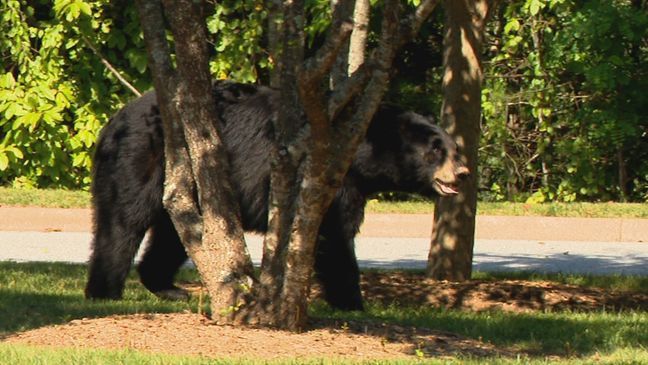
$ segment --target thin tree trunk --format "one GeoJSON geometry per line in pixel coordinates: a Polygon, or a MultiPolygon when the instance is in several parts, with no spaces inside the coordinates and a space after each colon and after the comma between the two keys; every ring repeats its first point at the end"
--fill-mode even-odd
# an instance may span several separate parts
{"type": "Polygon", "coordinates": [[[622,146],[618,146],[616,155],[618,166],[618,174],[620,197],[622,202],[627,202],[629,193],[627,187],[628,179],[628,175],[624,156],[622,146]]]}
{"type": "Polygon", "coordinates": [[[352,33],[349,42],[348,63],[347,76],[352,74],[365,62],[365,53],[370,13],[370,0],[356,0],[353,16],[353,20],[354,24],[352,33]]]}
{"type": "Polygon", "coordinates": [[[444,98],[441,114],[441,123],[456,140],[463,155],[464,162],[472,173],[463,186],[461,193],[454,197],[438,199],[435,209],[431,246],[428,261],[427,273],[430,277],[457,281],[466,280],[471,277],[473,252],[477,195],[477,156],[481,107],[481,92],[482,72],[480,60],[484,27],[489,9],[489,2],[485,0],[445,0],[444,4],[446,15],[446,23],[444,41],[444,71],[443,86],[444,98]]]}

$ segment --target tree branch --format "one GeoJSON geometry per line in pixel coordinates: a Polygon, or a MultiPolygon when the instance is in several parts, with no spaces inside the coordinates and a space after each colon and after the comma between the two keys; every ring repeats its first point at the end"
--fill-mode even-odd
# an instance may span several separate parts
{"type": "Polygon", "coordinates": [[[353,23],[348,21],[342,21],[331,26],[330,31],[323,45],[317,50],[316,54],[307,60],[300,78],[307,80],[309,84],[317,84],[329,73],[335,61],[340,50],[348,39],[353,30],[353,23]]]}
{"type": "MultiPolygon", "coordinates": [[[[328,113],[331,120],[335,120],[339,114],[354,97],[359,94],[362,89],[365,88],[376,68],[389,68],[395,54],[399,49],[416,36],[423,24],[435,8],[440,2],[440,0],[424,0],[417,8],[414,13],[410,14],[405,22],[398,26],[399,22],[383,22],[379,49],[375,50],[368,60],[355,72],[347,79],[340,83],[333,92],[329,99],[328,108],[328,113]],[[389,24],[389,28],[385,27],[389,24]]],[[[385,15],[389,10],[385,6],[385,15]]]]}
{"type": "Polygon", "coordinates": [[[112,65],[93,44],[89,41],[85,35],[81,35],[81,37],[84,42],[93,52],[97,56],[110,72],[114,74],[117,79],[126,87],[138,97],[142,96],[140,91],[139,91],[121,75],[119,71],[115,68],[112,65]]]}
{"type": "Polygon", "coordinates": [[[413,39],[418,33],[423,24],[432,12],[440,2],[440,0],[425,0],[416,8],[415,12],[408,17],[407,21],[403,22],[400,31],[397,48],[401,47],[405,44],[413,39]]]}
{"type": "Polygon", "coordinates": [[[333,3],[333,13],[331,25],[323,45],[317,51],[314,56],[307,61],[304,67],[305,78],[313,78],[315,83],[319,83],[323,77],[329,74],[335,63],[342,48],[346,45],[348,45],[347,41],[353,31],[353,19],[351,19],[354,0],[340,0],[333,3]]]}
{"type": "Polygon", "coordinates": [[[336,161],[328,165],[325,173],[328,180],[335,181],[339,178],[338,171],[346,171],[352,159],[347,156],[353,156],[365,133],[370,121],[378,107],[387,89],[393,59],[395,55],[400,15],[400,2],[396,0],[386,0],[384,7],[380,38],[378,46],[370,56],[369,60],[349,79],[350,84],[341,90],[346,91],[335,96],[336,104],[329,103],[329,107],[342,107],[342,102],[353,99],[352,90],[365,90],[357,94],[358,99],[353,113],[346,122],[336,123],[331,142],[335,145],[330,148],[332,155],[331,161],[336,161]],[[366,77],[362,74],[366,72],[366,77]]]}
{"type": "Polygon", "coordinates": [[[369,79],[371,66],[369,64],[369,60],[360,66],[352,75],[340,83],[330,95],[327,109],[330,120],[336,120],[337,116],[357,94],[362,91],[369,79]]]}

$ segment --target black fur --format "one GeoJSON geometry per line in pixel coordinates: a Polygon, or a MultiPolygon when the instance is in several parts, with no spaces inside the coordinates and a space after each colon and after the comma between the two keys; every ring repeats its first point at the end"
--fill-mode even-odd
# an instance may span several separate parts
{"type": "MultiPolygon", "coordinates": [[[[94,159],[94,180],[92,185],[95,235],[86,291],[87,298],[120,298],[134,256],[146,231],[151,230],[150,243],[138,268],[142,283],[152,292],[165,297],[183,297],[182,291],[173,285],[174,275],[187,257],[168,215],[162,207],[164,172],[163,132],[154,92],[149,92],[126,106],[114,116],[101,133],[94,159]]],[[[448,186],[453,186],[467,172],[457,157],[456,145],[446,133],[424,116],[383,105],[377,113],[345,179],[322,223],[314,271],[323,287],[326,300],[336,308],[351,310],[362,309],[362,299],[359,284],[359,273],[353,241],[363,220],[366,199],[373,194],[384,191],[401,191],[427,194],[444,193],[437,187],[439,169],[450,167],[452,177],[440,179],[448,186]]],[[[222,122],[221,133],[229,154],[233,183],[238,190],[244,230],[263,232],[267,227],[267,202],[270,166],[268,152],[271,147],[272,120],[279,106],[277,92],[266,87],[229,83],[215,84],[215,96],[222,122]]]]}

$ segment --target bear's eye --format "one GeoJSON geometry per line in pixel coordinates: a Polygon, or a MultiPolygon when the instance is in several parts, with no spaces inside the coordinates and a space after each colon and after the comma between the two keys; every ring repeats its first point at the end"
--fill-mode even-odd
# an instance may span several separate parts
{"type": "Polygon", "coordinates": [[[440,139],[436,138],[432,141],[431,148],[432,146],[432,151],[437,154],[440,154],[442,150],[442,142],[440,139]]]}

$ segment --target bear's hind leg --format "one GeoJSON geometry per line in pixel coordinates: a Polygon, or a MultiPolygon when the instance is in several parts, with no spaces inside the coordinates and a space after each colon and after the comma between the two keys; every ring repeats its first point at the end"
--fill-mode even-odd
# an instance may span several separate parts
{"type": "Polygon", "coordinates": [[[86,298],[93,299],[121,299],[126,279],[129,272],[133,259],[144,236],[144,230],[134,230],[126,225],[121,225],[115,222],[111,224],[99,224],[96,230],[93,245],[93,253],[89,262],[89,276],[85,291],[86,298]]]}
{"type": "Polygon", "coordinates": [[[187,291],[176,286],[173,283],[175,275],[187,258],[186,252],[180,241],[179,237],[167,212],[165,211],[157,218],[152,227],[150,234],[150,240],[147,248],[137,269],[139,273],[141,282],[147,289],[160,298],[170,300],[184,300],[188,299],[189,295],[187,291]]]}

